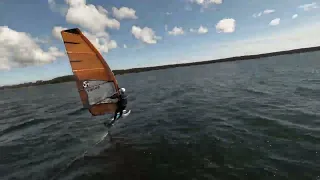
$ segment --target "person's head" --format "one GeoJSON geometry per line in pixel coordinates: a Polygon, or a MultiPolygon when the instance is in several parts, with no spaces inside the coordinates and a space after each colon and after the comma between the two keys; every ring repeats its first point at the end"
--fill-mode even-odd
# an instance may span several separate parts
{"type": "Polygon", "coordinates": [[[120,88],[120,90],[119,90],[121,94],[125,93],[125,88],[120,88]]]}

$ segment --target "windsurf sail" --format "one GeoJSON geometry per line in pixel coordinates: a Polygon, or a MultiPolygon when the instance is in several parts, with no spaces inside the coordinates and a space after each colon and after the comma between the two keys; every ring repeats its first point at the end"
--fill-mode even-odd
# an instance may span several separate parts
{"type": "Polygon", "coordinates": [[[99,52],[93,45],[83,34],[78,28],[74,28],[61,31],[61,33],[69,60],[72,70],[76,80],[76,83],[80,97],[84,107],[88,109],[93,116],[106,114],[107,113],[114,113],[117,107],[116,104],[118,100],[109,98],[114,94],[119,93],[119,89],[117,81],[113,73],[108,65],[102,56],[99,52]]]}

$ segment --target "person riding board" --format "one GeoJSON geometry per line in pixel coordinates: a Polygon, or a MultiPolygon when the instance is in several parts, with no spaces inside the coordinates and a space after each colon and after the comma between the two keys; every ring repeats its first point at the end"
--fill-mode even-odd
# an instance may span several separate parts
{"type": "Polygon", "coordinates": [[[118,93],[110,97],[110,98],[114,99],[117,98],[119,99],[117,103],[117,108],[115,112],[113,120],[107,125],[109,126],[114,123],[114,122],[117,118],[117,114],[119,111],[120,115],[118,119],[120,119],[122,115],[124,110],[126,109],[127,103],[127,95],[125,93],[125,88],[120,88],[119,91],[120,92],[118,95],[118,93]]]}
{"type": "Polygon", "coordinates": [[[116,119],[117,113],[120,112],[120,115],[118,119],[120,119],[122,115],[124,110],[126,109],[127,103],[127,95],[125,93],[125,88],[120,88],[119,92],[121,93],[118,95],[119,101],[117,103],[117,107],[118,107],[115,113],[114,118],[115,119],[116,119]]]}

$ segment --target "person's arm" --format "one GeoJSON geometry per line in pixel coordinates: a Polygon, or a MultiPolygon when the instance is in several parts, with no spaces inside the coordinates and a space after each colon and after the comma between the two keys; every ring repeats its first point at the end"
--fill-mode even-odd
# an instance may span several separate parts
{"type": "Polygon", "coordinates": [[[117,93],[114,94],[109,98],[114,99],[119,98],[119,94],[117,93]]]}

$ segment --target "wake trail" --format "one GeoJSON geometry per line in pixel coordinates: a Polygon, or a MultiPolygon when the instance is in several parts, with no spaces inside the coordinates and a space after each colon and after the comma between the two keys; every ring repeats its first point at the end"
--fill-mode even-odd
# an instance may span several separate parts
{"type": "MultiPolygon", "coordinates": [[[[49,180],[54,180],[60,176],[61,174],[62,173],[68,169],[74,162],[82,158],[88,153],[88,149],[86,150],[82,153],[78,155],[67,163],[66,167],[62,169],[54,176],[49,180]]],[[[91,148],[93,148],[99,144],[103,141],[105,140],[106,136],[110,135],[109,134],[109,131],[107,131],[91,148]]]]}

